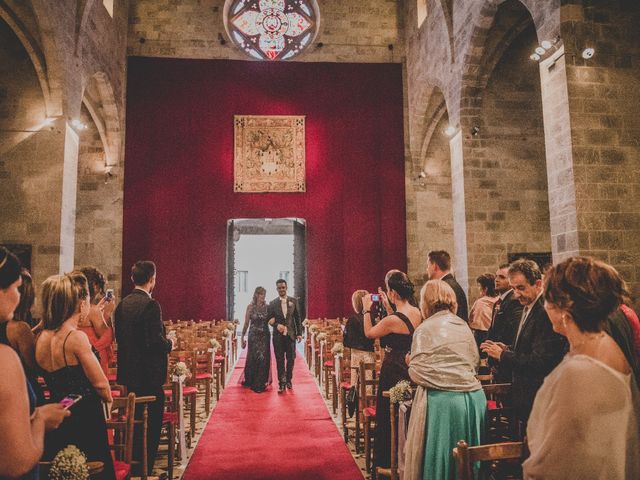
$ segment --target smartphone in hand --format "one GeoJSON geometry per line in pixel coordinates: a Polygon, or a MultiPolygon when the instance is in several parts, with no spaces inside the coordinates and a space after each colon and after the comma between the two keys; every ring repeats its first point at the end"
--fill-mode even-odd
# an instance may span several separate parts
{"type": "Polygon", "coordinates": [[[60,401],[59,403],[67,410],[76,403],[82,399],[82,395],[76,394],[69,394],[60,401]]]}

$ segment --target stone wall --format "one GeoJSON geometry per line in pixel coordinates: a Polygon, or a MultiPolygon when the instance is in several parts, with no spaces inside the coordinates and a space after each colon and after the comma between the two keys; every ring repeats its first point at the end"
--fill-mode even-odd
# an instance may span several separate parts
{"type": "MultiPolygon", "coordinates": [[[[3,204],[0,226],[0,243],[29,244],[33,246],[32,270],[37,288],[48,275],[72,269],[77,264],[95,263],[97,251],[109,250],[119,266],[121,262],[122,211],[120,205],[122,186],[100,192],[100,205],[116,205],[113,209],[99,209],[103,219],[113,227],[105,235],[88,225],[83,216],[98,203],[79,192],[77,186],[87,187],[83,179],[82,156],[103,148],[108,154],[102,159],[102,173],[107,163],[121,169],[124,124],[125,70],[128,5],[127,0],[115,0],[113,18],[98,0],[53,2],[34,0],[28,2],[9,0],[0,4],[0,58],[3,66],[0,77],[0,198],[3,204]],[[84,142],[84,131],[71,126],[82,117],[90,131],[98,131],[99,145],[87,146],[84,142]],[[84,228],[78,237],[77,224],[84,228]],[[81,115],[83,104],[88,109],[81,115]]],[[[109,271],[115,265],[107,264],[109,271]]]]}
{"type": "MultiPolygon", "coordinates": [[[[231,44],[225,29],[223,19],[224,0],[187,0],[179,2],[172,0],[131,0],[128,51],[129,55],[156,57],[247,60],[246,56],[231,44]]],[[[364,2],[353,0],[328,0],[319,2],[320,12],[320,30],[313,44],[307,50],[297,57],[295,61],[398,63],[403,60],[403,49],[401,29],[401,20],[398,16],[398,3],[394,0],[375,0],[364,2]]]]}

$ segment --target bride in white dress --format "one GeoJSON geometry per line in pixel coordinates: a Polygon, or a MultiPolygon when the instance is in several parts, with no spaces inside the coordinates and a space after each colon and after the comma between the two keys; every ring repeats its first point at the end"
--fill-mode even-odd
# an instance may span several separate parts
{"type": "Polygon", "coordinates": [[[540,479],[623,480],[640,478],[640,437],[638,391],[629,363],[615,341],[601,329],[604,321],[620,304],[627,293],[624,282],[612,266],[586,257],[573,257],[553,267],[545,279],[545,307],[555,331],[567,337],[570,344],[570,351],[559,365],[545,380],[536,397],[527,430],[528,444],[531,454],[523,465],[524,479],[540,479]]]}

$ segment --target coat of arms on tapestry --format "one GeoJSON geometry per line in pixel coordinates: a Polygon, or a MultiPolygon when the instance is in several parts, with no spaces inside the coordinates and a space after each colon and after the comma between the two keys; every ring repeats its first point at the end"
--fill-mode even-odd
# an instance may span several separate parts
{"type": "Polygon", "coordinates": [[[234,141],[235,145],[234,166],[234,191],[247,193],[264,192],[306,192],[305,171],[305,116],[265,116],[235,115],[234,120],[234,141]]]}

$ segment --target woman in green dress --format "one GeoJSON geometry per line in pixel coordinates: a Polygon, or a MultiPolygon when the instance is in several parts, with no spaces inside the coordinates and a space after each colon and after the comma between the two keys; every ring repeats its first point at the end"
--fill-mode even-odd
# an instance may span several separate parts
{"type": "Polygon", "coordinates": [[[410,377],[418,386],[413,404],[405,448],[405,478],[439,480],[456,478],[456,469],[452,454],[452,450],[459,440],[464,440],[471,446],[479,445],[483,436],[486,410],[486,397],[476,374],[479,363],[479,354],[473,334],[465,321],[455,315],[457,309],[456,296],[451,287],[441,280],[430,280],[422,287],[420,307],[425,320],[415,331],[411,351],[408,357],[410,377]]]}

